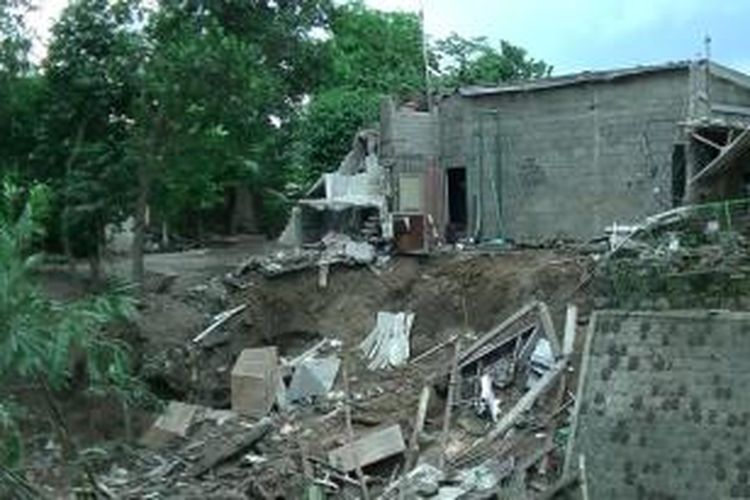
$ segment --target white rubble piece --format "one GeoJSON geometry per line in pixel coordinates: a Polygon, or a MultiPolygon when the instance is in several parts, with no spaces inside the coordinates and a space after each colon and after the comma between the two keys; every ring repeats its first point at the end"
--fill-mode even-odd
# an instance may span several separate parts
{"type": "Polygon", "coordinates": [[[279,386],[280,374],[278,366],[278,357],[276,347],[265,347],[267,348],[246,349],[241,352],[231,372],[231,396],[232,410],[241,414],[257,418],[265,416],[271,409],[276,399],[279,386]]]}
{"type": "Polygon", "coordinates": [[[376,161],[367,161],[367,168],[364,172],[352,175],[337,173],[324,174],[326,201],[332,203],[344,204],[358,206],[364,206],[383,207],[385,202],[383,183],[384,175],[383,170],[376,161]]]}
{"type": "Polygon", "coordinates": [[[618,249],[627,243],[630,239],[641,227],[637,225],[621,225],[617,223],[614,223],[605,229],[605,233],[608,238],[610,250],[618,249]]]}
{"type": "Polygon", "coordinates": [[[186,438],[188,431],[201,407],[177,401],[171,401],[167,406],[164,411],[157,419],[152,426],[144,435],[141,439],[142,444],[149,447],[154,448],[162,447],[175,438],[186,438]]]}
{"type": "Polygon", "coordinates": [[[482,412],[487,411],[489,414],[493,422],[497,422],[500,412],[500,402],[496,397],[493,388],[493,382],[491,376],[488,374],[484,374],[480,379],[480,384],[481,388],[480,395],[480,400],[482,404],[482,412]]]}
{"type": "Polygon", "coordinates": [[[502,461],[496,458],[491,458],[472,468],[459,471],[447,481],[445,473],[438,468],[426,463],[420,464],[407,474],[388,486],[378,500],[390,500],[418,498],[429,498],[433,500],[456,500],[464,498],[482,498],[490,498],[492,492],[496,490],[498,484],[514,472],[515,460],[511,457],[502,461]],[[449,485],[441,484],[449,481],[449,485]]]}
{"type": "Polygon", "coordinates": [[[370,243],[352,240],[349,236],[337,233],[330,233],[325,236],[321,240],[325,248],[321,257],[320,262],[324,264],[329,264],[344,261],[353,262],[359,264],[369,264],[374,262],[376,256],[374,247],[370,243]]]}
{"type": "Polygon", "coordinates": [[[555,360],[549,340],[545,338],[539,338],[532,352],[530,360],[532,368],[538,371],[548,371],[553,365],[555,360]]]}
{"type": "Polygon", "coordinates": [[[298,363],[287,392],[287,401],[294,402],[327,395],[333,386],[339,370],[341,362],[339,358],[334,356],[323,358],[307,358],[298,363]]]}
{"type": "Polygon", "coordinates": [[[278,238],[278,242],[282,245],[290,247],[296,247],[301,246],[303,241],[302,218],[302,210],[299,206],[295,206],[291,210],[289,221],[282,233],[278,238]]]}
{"type": "Polygon", "coordinates": [[[212,324],[204,330],[198,335],[192,339],[192,343],[199,343],[214,331],[219,328],[230,319],[244,310],[247,306],[245,303],[234,308],[218,314],[212,319],[212,324]]]}
{"type": "Polygon", "coordinates": [[[382,311],[378,313],[376,326],[359,346],[366,358],[370,360],[368,368],[372,370],[401,366],[408,361],[410,354],[410,335],[415,315],[409,312],[394,313],[382,311]]]}

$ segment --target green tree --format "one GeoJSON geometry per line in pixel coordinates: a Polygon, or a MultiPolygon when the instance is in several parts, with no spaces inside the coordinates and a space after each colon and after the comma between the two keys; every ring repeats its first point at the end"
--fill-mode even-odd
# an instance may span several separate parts
{"type": "Polygon", "coordinates": [[[58,196],[60,232],[66,252],[71,259],[76,254],[89,256],[94,277],[99,278],[99,268],[106,224],[123,220],[132,204],[134,174],[125,152],[125,142],[132,127],[131,109],[137,92],[137,73],[142,55],[142,38],[137,29],[140,11],[138,1],[74,0],[63,12],[61,19],[54,25],[48,56],[44,66],[47,83],[47,112],[43,120],[42,140],[37,155],[45,160],[43,178],[48,179],[58,196]]]}
{"type": "Polygon", "coordinates": [[[42,108],[43,80],[34,70],[28,58],[32,35],[26,26],[24,20],[30,6],[27,0],[0,0],[0,156],[5,173],[12,172],[21,179],[29,176],[28,167],[36,142],[36,132],[39,114],[42,108]]]}
{"type": "Polygon", "coordinates": [[[294,165],[304,165],[292,169],[292,178],[299,182],[311,182],[323,172],[335,170],[351,146],[352,137],[360,129],[377,123],[380,98],[386,94],[402,99],[423,96],[425,91],[425,76],[421,24],[418,15],[405,12],[386,12],[367,8],[361,0],[340,5],[332,12],[328,45],[330,64],[328,73],[311,97],[309,104],[300,108],[295,124],[296,153],[294,165]]]}
{"type": "Polygon", "coordinates": [[[320,92],[314,97],[303,113],[297,127],[298,146],[301,150],[299,158],[300,166],[295,169],[296,174],[289,178],[297,184],[308,185],[315,181],[322,173],[335,170],[351,147],[353,134],[364,126],[376,124],[381,94],[373,90],[342,87],[337,87],[320,92]]]}
{"type": "Polygon", "coordinates": [[[405,12],[386,12],[367,8],[362,1],[354,1],[338,7],[331,17],[330,29],[332,37],[330,41],[331,59],[331,72],[323,81],[326,89],[340,87],[402,96],[421,95],[425,88],[425,76],[423,60],[423,39],[420,19],[416,14],[405,12]]]}
{"type": "Polygon", "coordinates": [[[528,56],[527,51],[502,39],[498,51],[484,37],[464,38],[454,33],[448,37],[436,42],[434,48],[434,56],[438,62],[437,86],[445,91],[467,85],[496,85],[502,82],[524,80],[549,76],[553,68],[543,61],[534,59],[528,56]]]}
{"type": "Polygon", "coordinates": [[[28,54],[31,47],[31,35],[25,23],[25,17],[31,7],[30,0],[0,0],[0,76],[4,77],[21,75],[30,69],[28,54]]]}
{"type": "MultiPolygon", "coordinates": [[[[43,234],[43,221],[48,207],[48,190],[38,185],[24,191],[6,182],[0,193],[0,382],[5,389],[22,379],[27,383],[38,383],[47,396],[52,419],[60,418],[52,396],[53,392],[67,387],[73,377],[74,358],[84,358],[87,384],[93,390],[102,392],[113,389],[125,399],[139,397],[145,393],[139,382],[130,375],[126,345],[106,337],[101,331],[104,326],[114,320],[128,318],[134,311],[131,300],[124,294],[117,292],[77,302],[61,303],[45,298],[34,285],[33,273],[41,257],[33,252],[34,244],[43,234]]],[[[5,497],[19,488],[18,478],[6,470],[18,464],[21,458],[21,438],[14,416],[15,403],[6,396],[0,402],[0,473],[0,495],[5,497]]],[[[63,448],[69,458],[75,458],[75,448],[59,420],[58,430],[63,448]]]]}
{"type": "MultiPolygon", "coordinates": [[[[276,199],[281,177],[278,172],[288,148],[282,142],[290,115],[309,88],[316,85],[325,65],[324,43],[311,35],[313,29],[326,25],[331,3],[327,0],[263,1],[189,1],[163,0],[150,20],[147,30],[149,60],[143,65],[141,95],[138,100],[137,131],[132,148],[138,161],[139,195],[136,212],[137,241],[143,239],[145,208],[148,203],[173,225],[186,231],[199,229],[204,214],[223,203],[227,187],[243,185],[268,202],[276,199]]],[[[133,277],[139,281],[143,273],[142,256],[136,252],[133,261],[133,277]]],[[[275,204],[264,204],[263,219],[273,218],[270,210],[275,204]]]]}

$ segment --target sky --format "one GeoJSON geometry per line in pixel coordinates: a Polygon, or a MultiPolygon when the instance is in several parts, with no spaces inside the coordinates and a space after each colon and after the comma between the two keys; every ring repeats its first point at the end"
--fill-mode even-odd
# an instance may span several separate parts
{"type": "MultiPolygon", "coordinates": [[[[494,43],[502,38],[527,49],[532,57],[544,60],[554,67],[554,75],[590,69],[606,69],[689,59],[704,54],[706,34],[711,38],[711,59],[750,74],[750,37],[746,36],[750,13],[750,0],[401,0],[366,0],[368,6],[385,10],[419,11],[420,3],[424,8],[426,31],[431,38],[442,38],[454,32],[466,37],[485,36],[494,43]]],[[[40,0],[41,7],[30,19],[43,41],[50,26],[68,0],[40,0]]],[[[44,54],[41,43],[35,48],[36,55],[44,54]]]]}

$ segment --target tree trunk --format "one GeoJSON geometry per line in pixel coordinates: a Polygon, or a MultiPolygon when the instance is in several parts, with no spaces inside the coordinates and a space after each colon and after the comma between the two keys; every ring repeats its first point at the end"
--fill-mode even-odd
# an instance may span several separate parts
{"type": "Polygon", "coordinates": [[[161,243],[164,251],[169,248],[170,242],[168,223],[165,217],[162,221],[161,232],[161,243]]]}
{"type": "Polygon", "coordinates": [[[144,251],[146,227],[146,222],[148,198],[150,186],[149,166],[142,160],[138,168],[138,194],[135,213],[134,234],[132,252],[132,279],[137,285],[142,286],[144,279],[145,270],[144,261],[144,251]]]}
{"type": "MultiPolygon", "coordinates": [[[[61,240],[64,254],[68,263],[70,273],[74,274],[76,270],[75,256],[73,251],[70,233],[71,235],[70,213],[71,209],[67,187],[64,187],[64,205],[61,214],[61,240]]],[[[70,178],[73,166],[79,154],[84,137],[87,122],[83,121],[78,128],[73,148],[65,163],[65,172],[66,180],[70,178]]]]}
{"type": "Polygon", "coordinates": [[[103,223],[100,219],[95,222],[95,239],[93,253],[90,255],[89,260],[92,283],[96,289],[101,285],[102,279],[102,275],[103,253],[106,242],[105,232],[103,223]]]}

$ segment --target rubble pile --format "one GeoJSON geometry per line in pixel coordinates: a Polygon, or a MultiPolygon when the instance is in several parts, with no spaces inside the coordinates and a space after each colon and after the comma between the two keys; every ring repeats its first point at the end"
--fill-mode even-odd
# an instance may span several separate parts
{"type": "Polygon", "coordinates": [[[558,338],[546,304],[534,301],[482,335],[463,330],[415,355],[410,350],[410,335],[415,314],[408,311],[380,311],[374,329],[357,344],[347,345],[334,338],[323,338],[292,359],[279,355],[275,346],[243,349],[231,370],[231,409],[219,410],[173,401],[142,439],[146,447],[127,463],[114,466],[101,482],[119,498],[182,498],[208,495],[212,498],[495,498],[495,494],[548,491],[560,477],[566,433],[573,401],[566,377],[571,365],[577,323],[574,307],[570,308],[564,338],[558,338]]]}
{"type": "Polygon", "coordinates": [[[730,222],[730,217],[722,211],[718,217],[713,210],[707,213],[695,213],[683,207],[652,218],[642,225],[627,228],[627,234],[612,232],[610,237],[611,251],[604,256],[602,271],[599,276],[599,295],[607,299],[600,305],[607,307],[667,310],[672,309],[713,307],[720,308],[745,308],[744,298],[750,290],[750,263],[748,241],[748,225],[740,223],[739,216],[734,217],[735,223],[730,222]]]}
{"type": "MultiPolygon", "coordinates": [[[[265,277],[273,277],[318,266],[328,266],[336,264],[349,265],[353,266],[374,264],[378,256],[374,245],[364,241],[357,241],[346,235],[335,233],[329,233],[318,243],[279,251],[269,255],[251,257],[241,264],[231,279],[236,279],[253,271],[257,271],[265,277]]],[[[388,259],[384,253],[381,259],[388,259]]]]}

